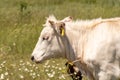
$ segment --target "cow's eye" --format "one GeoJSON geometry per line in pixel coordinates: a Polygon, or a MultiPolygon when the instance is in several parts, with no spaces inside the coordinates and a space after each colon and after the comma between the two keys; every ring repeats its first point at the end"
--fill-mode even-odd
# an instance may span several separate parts
{"type": "Polygon", "coordinates": [[[48,40],[49,38],[50,37],[47,36],[43,37],[43,40],[48,40]]]}

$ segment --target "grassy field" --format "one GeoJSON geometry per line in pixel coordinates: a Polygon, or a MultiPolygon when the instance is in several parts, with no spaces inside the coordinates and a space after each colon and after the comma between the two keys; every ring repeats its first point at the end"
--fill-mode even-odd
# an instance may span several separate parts
{"type": "Polygon", "coordinates": [[[61,19],[67,16],[71,16],[75,19],[84,19],[82,20],[89,19],[98,18],[100,17],[105,18],[116,17],[120,17],[120,0],[63,0],[15,0],[1,0],[0,3],[0,80],[71,80],[71,78],[66,74],[66,70],[64,64],[66,60],[59,59],[55,59],[49,60],[45,62],[42,64],[37,65],[31,62],[30,59],[32,51],[36,43],[42,28],[42,23],[43,25],[45,21],[45,17],[50,16],[48,15],[53,14],[59,19],[61,19]]]}

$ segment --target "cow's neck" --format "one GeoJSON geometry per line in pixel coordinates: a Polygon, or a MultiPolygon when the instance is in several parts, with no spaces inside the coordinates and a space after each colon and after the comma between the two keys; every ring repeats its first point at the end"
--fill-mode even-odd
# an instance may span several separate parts
{"type": "Polygon", "coordinates": [[[85,41],[87,41],[86,32],[87,31],[82,30],[84,31],[78,31],[70,29],[66,30],[66,37],[68,41],[67,46],[68,44],[67,55],[67,59],[71,61],[73,61],[79,58],[83,58],[84,56],[84,51],[85,41]]]}
{"type": "Polygon", "coordinates": [[[68,39],[69,43],[68,48],[69,46],[71,47],[67,50],[69,50],[67,54],[69,54],[67,57],[68,60],[73,62],[80,70],[84,75],[88,75],[88,76],[91,80],[95,80],[93,75],[90,69],[89,67],[88,69],[88,65],[85,63],[84,58],[85,53],[84,52],[85,48],[84,47],[86,46],[87,42],[87,38],[89,34],[90,31],[88,30],[74,31],[76,30],[66,30],[66,35],[68,39]]]}

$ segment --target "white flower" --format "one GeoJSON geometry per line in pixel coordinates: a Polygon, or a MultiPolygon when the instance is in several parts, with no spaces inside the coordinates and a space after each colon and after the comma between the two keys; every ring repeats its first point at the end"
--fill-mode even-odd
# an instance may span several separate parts
{"type": "Polygon", "coordinates": [[[7,61],[3,61],[3,64],[7,63],[5,62],[7,61]]]}
{"type": "Polygon", "coordinates": [[[52,64],[52,68],[55,68],[54,64],[53,66],[52,64]]]}
{"type": "Polygon", "coordinates": [[[35,67],[36,71],[38,68],[39,67],[35,67]]]}
{"type": "Polygon", "coordinates": [[[35,67],[35,64],[31,65],[34,67],[35,67]]]}
{"type": "Polygon", "coordinates": [[[50,70],[46,69],[45,68],[45,72],[48,72],[50,70]]]}
{"type": "Polygon", "coordinates": [[[21,71],[21,68],[17,69],[20,71],[21,71]]]}
{"type": "Polygon", "coordinates": [[[59,67],[59,70],[61,70],[63,69],[59,67]]]}
{"type": "Polygon", "coordinates": [[[58,69],[57,65],[55,68],[56,69],[58,69]]]}
{"type": "Polygon", "coordinates": [[[8,72],[5,72],[6,77],[8,74],[8,72]]]}
{"type": "Polygon", "coordinates": [[[29,72],[28,68],[25,68],[24,70],[25,72],[29,72]]]}
{"type": "Polygon", "coordinates": [[[14,42],[13,45],[14,46],[17,44],[14,42]]]}
{"type": "Polygon", "coordinates": [[[19,75],[19,76],[22,80],[24,77],[23,75],[19,75]]]}
{"type": "Polygon", "coordinates": [[[50,65],[48,65],[47,68],[50,68],[50,65]]]}
{"type": "Polygon", "coordinates": [[[4,74],[1,74],[0,79],[4,79],[4,74]]]}
{"type": "Polygon", "coordinates": [[[65,77],[66,76],[63,75],[59,76],[59,79],[65,79],[65,77]]]}
{"type": "Polygon", "coordinates": [[[28,61],[27,60],[26,65],[27,65],[31,67],[33,65],[28,61]]]}
{"type": "Polygon", "coordinates": [[[2,62],[1,67],[5,67],[3,63],[2,62]]]}
{"type": "Polygon", "coordinates": [[[38,78],[40,75],[41,74],[37,74],[38,78]]]}
{"type": "Polygon", "coordinates": [[[54,59],[52,62],[55,63],[54,59]]]}
{"type": "Polygon", "coordinates": [[[32,76],[33,80],[35,77],[36,76],[32,76]]]}
{"type": "Polygon", "coordinates": [[[20,60],[20,63],[23,63],[23,60],[20,60]]]}
{"type": "Polygon", "coordinates": [[[16,64],[11,64],[11,66],[16,67],[16,64]]]}
{"type": "Polygon", "coordinates": [[[55,74],[55,71],[53,71],[52,74],[55,74]]]}
{"type": "Polygon", "coordinates": [[[5,79],[8,80],[9,80],[9,78],[5,79]]]}
{"type": "Polygon", "coordinates": [[[50,72],[53,72],[55,70],[51,69],[50,72]]]}
{"type": "Polygon", "coordinates": [[[35,72],[31,75],[35,76],[37,74],[35,72]]]}
{"type": "Polygon", "coordinates": [[[55,74],[47,73],[48,77],[52,78],[54,75],[55,74]]]}
{"type": "Polygon", "coordinates": [[[46,67],[49,63],[49,59],[45,64],[46,67]]]}
{"type": "Polygon", "coordinates": [[[56,65],[59,66],[59,64],[56,65]]]}
{"type": "Polygon", "coordinates": [[[33,72],[33,70],[30,70],[30,72],[33,72]]]}

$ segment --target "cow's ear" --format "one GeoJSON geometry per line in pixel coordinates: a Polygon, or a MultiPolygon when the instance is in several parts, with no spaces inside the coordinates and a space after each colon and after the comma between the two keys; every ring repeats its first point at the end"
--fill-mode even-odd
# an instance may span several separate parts
{"type": "Polygon", "coordinates": [[[64,22],[69,22],[73,21],[73,18],[70,16],[69,16],[65,18],[61,21],[64,22]]]}
{"type": "Polygon", "coordinates": [[[65,35],[65,23],[63,22],[61,22],[59,28],[60,35],[63,36],[65,35]]]}
{"type": "Polygon", "coordinates": [[[54,25],[54,21],[49,20],[48,22],[53,26],[54,25]]]}

